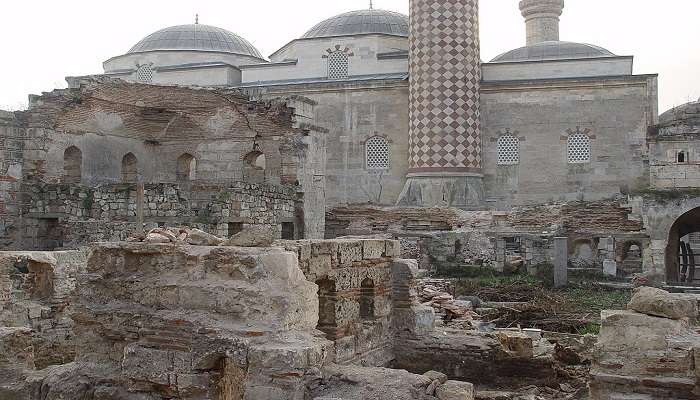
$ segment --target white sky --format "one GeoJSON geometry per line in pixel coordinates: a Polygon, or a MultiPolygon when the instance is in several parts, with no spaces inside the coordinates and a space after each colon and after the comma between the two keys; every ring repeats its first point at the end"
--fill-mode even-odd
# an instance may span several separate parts
{"type": "MultiPolygon", "coordinates": [[[[28,93],[40,93],[65,86],[64,76],[102,73],[102,61],[125,52],[143,37],[164,27],[193,22],[195,14],[199,13],[201,23],[218,26],[241,35],[250,41],[267,56],[320,21],[339,13],[368,7],[368,0],[159,0],[123,0],[115,1],[93,0],[14,0],[3,2],[0,29],[2,41],[0,69],[0,109],[17,109],[26,106],[28,93]]],[[[635,55],[635,74],[659,73],[660,111],[700,98],[700,1],[696,0],[567,0],[561,24],[561,39],[597,44],[619,55],[635,55]]],[[[482,60],[487,61],[503,52],[524,45],[524,23],[518,9],[518,0],[481,0],[482,60]]],[[[375,7],[408,13],[408,0],[374,0],[375,7]]]]}

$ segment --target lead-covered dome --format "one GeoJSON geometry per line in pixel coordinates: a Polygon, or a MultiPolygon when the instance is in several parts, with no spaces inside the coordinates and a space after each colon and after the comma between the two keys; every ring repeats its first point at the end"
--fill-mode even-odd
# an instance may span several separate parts
{"type": "Polygon", "coordinates": [[[659,116],[659,133],[662,135],[700,134],[700,99],[697,101],[687,103],[667,111],[659,116]]]}
{"type": "Polygon", "coordinates": [[[227,30],[213,26],[198,24],[189,24],[170,27],[160,30],[147,36],[130,49],[128,54],[150,51],[163,50],[177,50],[210,51],[245,55],[263,59],[259,51],[247,40],[227,30]]]}
{"type": "Polygon", "coordinates": [[[403,14],[390,11],[373,9],[348,12],[333,17],[319,23],[301,37],[304,38],[317,38],[339,36],[362,34],[385,34],[408,37],[409,33],[409,17],[403,14]]]}
{"type": "Polygon", "coordinates": [[[601,47],[589,44],[561,41],[544,41],[536,44],[515,49],[502,54],[492,60],[493,63],[500,62],[542,61],[547,60],[572,59],[594,58],[605,57],[613,57],[616,55],[601,47]]]}

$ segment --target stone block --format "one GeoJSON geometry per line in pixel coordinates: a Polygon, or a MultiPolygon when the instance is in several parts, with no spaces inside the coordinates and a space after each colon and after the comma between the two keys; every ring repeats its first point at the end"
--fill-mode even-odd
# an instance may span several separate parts
{"type": "Polygon", "coordinates": [[[340,266],[350,266],[354,262],[363,260],[362,247],[362,243],[358,241],[338,241],[338,262],[340,266]]]}
{"type": "Polygon", "coordinates": [[[677,319],[688,318],[692,320],[696,320],[698,313],[698,306],[696,302],[683,295],[673,294],[660,289],[649,287],[640,287],[635,290],[632,298],[627,308],[645,314],[664,318],[677,319]]]}
{"type": "Polygon", "coordinates": [[[316,241],[311,243],[311,253],[312,257],[320,255],[333,255],[337,254],[338,248],[338,243],[335,241],[316,241]]]}
{"type": "Polygon", "coordinates": [[[613,260],[604,260],[603,263],[603,271],[604,275],[611,277],[616,277],[617,275],[617,263],[613,260]]]}
{"type": "Polygon", "coordinates": [[[474,400],[475,393],[473,384],[465,382],[455,381],[449,381],[439,386],[436,390],[436,397],[440,400],[474,400]]]}
{"type": "Polygon", "coordinates": [[[666,349],[668,345],[666,336],[683,336],[691,332],[687,320],[676,320],[655,317],[631,311],[606,310],[601,312],[601,329],[596,347],[604,352],[612,352],[628,350],[650,351],[666,349]]]}
{"type": "Polygon", "coordinates": [[[381,240],[362,240],[363,250],[363,258],[366,260],[381,258],[385,254],[386,248],[385,241],[381,240]]]}
{"type": "Polygon", "coordinates": [[[534,349],[532,337],[522,332],[510,331],[501,331],[496,334],[500,342],[502,350],[511,357],[518,358],[532,358],[534,355],[534,349]]]}
{"type": "Polygon", "coordinates": [[[396,258],[401,257],[401,245],[399,241],[393,240],[387,240],[386,243],[386,247],[385,254],[387,257],[396,258]]]}
{"type": "Polygon", "coordinates": [[[441,372],[440,372],[432,370],[422,374],[426,377],[433,381],[437,380],[438,381],[442,384],[447,383],[448,379],[447,375],[441,372]]]}
{"type": "Polygon", "coordinates": [[[332,268],[332,260],[331,255],[320,255],[310,258],[309,263],[309,278],[313,277],[316,279],[328,275],[332,268]]]}

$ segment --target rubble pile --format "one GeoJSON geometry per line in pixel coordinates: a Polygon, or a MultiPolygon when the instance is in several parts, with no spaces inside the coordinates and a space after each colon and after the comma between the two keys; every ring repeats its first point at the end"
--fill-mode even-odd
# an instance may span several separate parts
{"type": "Polygon", "coordinates": [[[127,242],[142,242],[152,244],[177,244],[199,246],[220,246],[243,247],[269,247],[274,241],[276,237],[276,232],[270,227],[263,225],[254,225],[248,227],[227,239],[222,239],[217,236],[195,228],[189,228],[185,227],[181,228],[154,228],[145,233],[139,233],[127,239],[127,242]]]}
{"type": "Polygon", "coordinates": [[[329,366],[324,369],[322,379],[315,382],[314,387],[311,393],[314,400],[365,400],[370,399],[393,400],[475,400],[475,387],[470,383],[448,380],[447,375],[436,371],[429,371],[421,375],[412,374],[404,370],[377,368],[365,368],[354,366],[329,366]]]}
{"type": "Polygon", "coordinates": [[[434,309],[436,316],[446,322],[466,322],[470,327],[469,321],[473,320],[477,315],[473,310],[481,305],[472,303],[478,302],[478,299],[462,300],[457,299],[451,294],[452,290],[450,281],[439,279],[424,279],[419,281],[418,288],[419,297],[422,305],[430,307],[434,309]]]}

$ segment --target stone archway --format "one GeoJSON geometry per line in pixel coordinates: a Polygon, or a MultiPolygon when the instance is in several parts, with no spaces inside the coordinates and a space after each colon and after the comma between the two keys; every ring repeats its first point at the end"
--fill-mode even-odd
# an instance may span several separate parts
{"type": "MultiPolygon", "coordinates": [[[[699,284],[700,273],[692,274],[692,268],[689,267],[690,261],[688,257],[684,257],[685,261],[682,261],[682,248],[688,246],[681,242],[687,243],[687,237],[691,234],[700,232],[700,207],[697,207],[680,216],[671,227],[667,243],[665,260],[667,283],[699,284]]],[[[699,253],[695,250],[695,254],[699,253]]]]}

